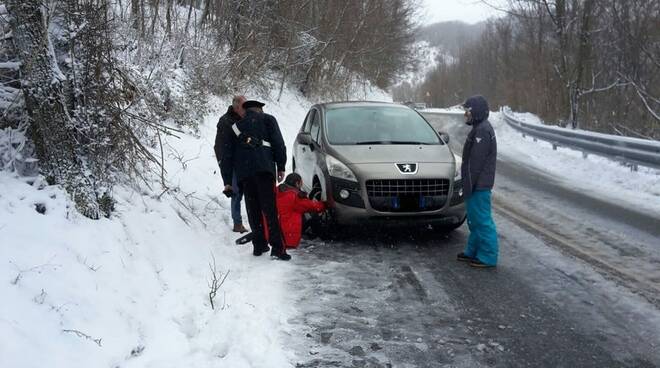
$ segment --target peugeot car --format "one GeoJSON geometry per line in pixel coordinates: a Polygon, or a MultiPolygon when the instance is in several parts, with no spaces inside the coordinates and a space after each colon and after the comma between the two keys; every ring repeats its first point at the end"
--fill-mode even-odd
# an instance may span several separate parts
{"type": "Polygon", "coordinates": [[[460,174],[460,157],[455,156],[447,144],[449,138],[445,134],[436,132],[428,122],[416,111],[406,106],[391,103],[359,101],[317,104],[310,109],[298,134],[293,149],[293,169],[302,176],[305,191],[320,190],[322,198],[329,203],[334,221],[338,225],[359,224],[365,221],[379,221],[432,223],[434,228],[449,230],[459,227],[465,221],[465,211],[460,174]]]}

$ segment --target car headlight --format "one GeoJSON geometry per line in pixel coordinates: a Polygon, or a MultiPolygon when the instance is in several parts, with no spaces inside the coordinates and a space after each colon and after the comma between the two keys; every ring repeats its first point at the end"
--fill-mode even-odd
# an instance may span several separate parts
{"type": "Polygon", "coordinates": [[[461,178],[461,174],[462,158],[459,156],[455,154],[454,153],[455,161],[455,171],[454,180],[460,180],[461,178]]]}
{"type": "Polygon", "coordinates": [[[353,172],[343,163],[337,159],[333,157],[328,155],[326,158],[326,162],[328,170],[329,175],[333,177],[347,180],[357,182],[357,179],[353,172]]]}

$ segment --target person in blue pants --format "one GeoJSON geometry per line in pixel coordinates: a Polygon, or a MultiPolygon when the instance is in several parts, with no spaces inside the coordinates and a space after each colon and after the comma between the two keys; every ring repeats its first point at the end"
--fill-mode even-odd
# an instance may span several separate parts
{"type": "Polygon", "coordinates": [[[491,193],[494,183],[496,167],[497,146],[494,129],[488,120],[489,110],[488,103],[483,96],[477,95],[467,99],[464,104],[466,124],[473,126],[463,147],[461,173],[463,184],[463,189],[467,212],[467,220],[470,233],[467,244],[463,252],[458,254],[457,260],[468,262],[470,266],[481,268],[495,267],[497,265],[499,248],[496,227],[492,217],[491,208],[491,193]]]}
{"type": "Polygon", "coordinates": [[[232,181],[232,187],[235,188],[234,193],[231,197],[231,215],[234,226],[233,229],[234,232],[243,233],[248,231],[243,225],[241,211],[241,202],[243,198],[243,191],[239,185],[236,174],[234,173],[232,181]]]}

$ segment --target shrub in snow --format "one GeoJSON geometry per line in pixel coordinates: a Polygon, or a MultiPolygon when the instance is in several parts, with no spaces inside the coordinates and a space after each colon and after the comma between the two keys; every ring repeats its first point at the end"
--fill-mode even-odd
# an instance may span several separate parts
{"type": "Polygon", "coordinates": [[[26,136],[27,124],[22,124],[17,128],[8,127],[0,130],[0,170],[15,172],[22,176],[33,176],[37,174],[37,160],[33,157],[34,151],[32,144],[26,136]]]}

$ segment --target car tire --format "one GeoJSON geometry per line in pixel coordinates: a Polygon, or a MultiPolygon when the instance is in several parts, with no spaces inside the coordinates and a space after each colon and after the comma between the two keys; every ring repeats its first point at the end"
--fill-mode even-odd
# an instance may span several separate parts
{"type": "MultiPolygon", "coordinates": [[[[331,240],[330,241],[339,239],[339,234],[341,234],[342,226],[337,223],[334,217],[331,209],[324,212],[321,216],[321,222],[319,226],[318,231],[319,238],[325,241],[331,240]]],[[[312,199],[317,200],[322,200],[323,194],[323,190],[319,180],[316,176],[313,181],[312,189],[310,193],[312,194],[312,199]]]]}

